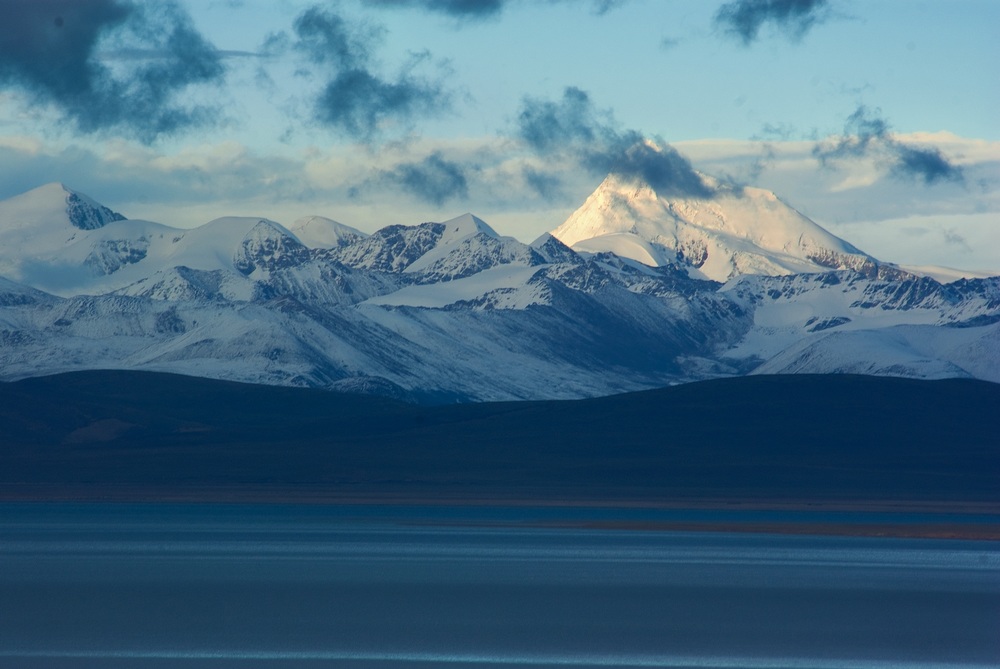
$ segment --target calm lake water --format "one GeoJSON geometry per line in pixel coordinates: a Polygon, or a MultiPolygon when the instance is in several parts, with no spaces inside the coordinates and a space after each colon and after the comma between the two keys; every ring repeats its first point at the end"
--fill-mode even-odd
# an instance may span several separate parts
{"type": "MultiPolygon", "coordinates": [[[[556,519],[610,520],[626,511],[439,507],[328,507],[173,505],[0,505],[0,667],[264,667],[507,667],[941,667],[1000,666],[1000,542],[981,542],[543,528],[532,525],[556,519]]],[[[668,512],[634,511],[633,521],[668,512]]],[[[696,520],[725,514],[693,511],[696,520]]]]}

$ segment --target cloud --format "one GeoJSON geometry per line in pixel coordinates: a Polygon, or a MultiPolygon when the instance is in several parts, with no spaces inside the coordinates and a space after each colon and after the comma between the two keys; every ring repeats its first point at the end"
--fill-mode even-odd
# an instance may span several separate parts
{"type": "Polygon", "coordinates": [[[383,33],[382,29],[370,26],[354,25],[341,16],[318,6],[314,6],[305,10],[294,22],[294,31],[299,40],[294,46],[304,53],[313,63],[326,64],[338,69],[349,69],[368,64],[372,57],[372,52],[383,33]]]}
{"type": "MultiPolygon", "coordinates": [[[[514,0],[362,0],[363,4],[376,8],[394,9],[398,8],[417,9],[438,13],[461,20],[483,20],[498,17],[508,5],[514,4],[514,0]]],[[[574,5],[589,4],[595,14],[603,14],[625,3],[628,0],[547,0],[549,4],[567,4],[574,5]]]]}
{"type": "Polygon", "coordinates": [[[526,185],[533,191],[540,196],[546,199],[554,199],[562,196],[562,180],[554,175],[538,169],[530,165],[524,165],[521,170],[521,175],[526,185]]]}
{"type": "MultiPolygon", "coordinates": [[[[269,215],[274,208],[315,196],[317,190],[304,172],[302,162],[277,154],[259,154],[232,141],[216,144],[198,143],[176,153],[164,155],[157,149],[118,139],[102,144],[99,149],[72,145],[67,147],[44,145],[37,147],[0,144],[0,200],[53,181],[59,181],[90,196],[131,218],[144,218],[184,227],[224,215],[269,215]],[[192,209],[205,214],[191,214],[192,209]]],[[[337,187],[336,183],[327,185],[330,192],[337,187]]]]}
{"type": "Polygon", "coordinates": [[[120,0],[0,0],[4,20],[0,25],[0,87],[19,90],[27,95],[31,104],[52,105],[83,133],[115,132],[147,142],[216,120],[216,112],[209,107],[185,106],[177,101],[182,91],[195,84],[222,82],[225,72],[221,55],[194,27],[188,14],[174,2],[134,4],[120,0]],[[116,51],[130,56],[121,58],[101,58],[116,51]]]}
{"type": "Polygon", "coordinates": [[[363,0],[365,5],[381,8],[415,8],[445,14],[457,18],[480,19],[489,18],[499,15],[507,4],[507,0],[363,0]]]}
{"type": "Polygon", "coordinates": [[[560,100],[556,102],[526,97],[517,116],[515,136],[537,155],[553,159],[571,159],[590,172],[602,176],[613,173],[625,178],[640,180],[651,185],[660,195],[708,197],[712,194],[687,160],[666,143],[648,140],[637,130],[619,130],[611,113],[595,109],[587,93],[576,87],[567,87],[560,100]]]}
{"type": "Polygon", "coordinates": [[[943,181],[964,182],[964,174],[962,168],[952,162],[938,149],[932,146],[924,147],[903,143],[892,135],[888,121],[880,116],[880,110],[870,110],[861,104],[848,118],[842,136],[815,145],[812,152],[824,167],[840,161],[854,159],[871,158],[888,169],[891,174],[899,178],[918,178],[928,185],[943,181]]]}
{"type": "Polygon", "coordinates": [[[665,51],[671,50],[677,47],[681,44],[681,40],[679,38],[675,38],[666,36],[661,39],[660,44],[660,48],[665,51]]]}
{"type": "Polygon", "coordinates": [[[947,228],[942,230],[943,239],[946,244],[957,246],[967,251],[972,251],[972,249],[965,237],[952,228],[947,228]]]}
{"type": "Polygon", "coordinates": [[[419,161],[400,163],[391,169],[381,171],[375,179],[367,185],[396,185],[421,200],[439,206],[452,199],[467,199],[469,182],[466,173],[466,167],[459,163],[445,158],[441,152],[436,151],[419,161]]]}
{"type": "Polygon", "coordinates": [[[929,184],[941,181],[963,181],[964,177],[961,167],[953,164],[936,147],[920,148],[894,142],[897,162],[892,166],[893,173],[900,176],[921,178],[925,183],[929,184]]]}
{"type": "Polygon", "coordinates": [[[598,113],[594,108],[587,93],[577,87],[566,87],[560,101],[554,102],[525,97],[517,119],[517,134],[527,145],[539,153],[547,153],[563,149],[579,143],[592,143],[598,141],[600,135],[607,135],[602,140],[614,140],[614,131],[608,118],[598,118],[598,113]]]}
{"type": "Polygon", "coordinates": [[[815,25],[822,23],[828,18],[828,0],[736,0],[720,6],[714,17],[714,24],[728,34],[740,40],[745,45],[749,45],[758,39],[761,28],[766,24],[771,24],[774,28],[783,32],[792,40],[799,40],[815,25]]]}
{"type": "MultiPolygon", "coordinates": [[[[314,65],[325,71],[326,82],[314,100],[313,115],[315,120],[354,139],[370,141],[383,130],[387,122],[408,123],[418,116],[434,115],[449,107],[450,98],[442,83],[417,76],[414,72],[418,66],[429,59],[429,53],[415,54],[394,79],[387,79],[374,72],[374,53],[384,35],[384,28],[353,23],[333,11],[314,6],[301,13],[294,23],[295,42],[291,46],[314,65]]],[[[282,50],[289,40],[279,34],[269,39],[263,51],[270,53],[282,50]]]]}

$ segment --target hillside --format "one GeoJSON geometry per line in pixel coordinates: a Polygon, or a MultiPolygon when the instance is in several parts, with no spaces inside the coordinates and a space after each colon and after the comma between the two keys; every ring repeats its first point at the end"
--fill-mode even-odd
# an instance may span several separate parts
{"type": "Polygon", "coordinates": [[[752,503],[1000,503],[1000,450],[996,446],[994,413],[1000,404],[1000,385],[970,380],[923,381],[859,376],[761,376],[709,381],[589,400],[499,403],[421,407],[379,398],[136,372],[83,372],[0,384],[0,489],[6,499],[122,499],[307,500],[396,499],[620,503],[684,503],[712,500],[752,503]]]}

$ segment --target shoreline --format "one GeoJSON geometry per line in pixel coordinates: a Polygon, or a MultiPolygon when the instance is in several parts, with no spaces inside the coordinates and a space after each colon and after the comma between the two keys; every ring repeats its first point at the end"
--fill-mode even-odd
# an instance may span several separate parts
{"type": "Polygon", "coordinates": [[[0,490],[0,511],[65,506],[113,509],[134,505],[165,508],[171,505],[231,509],[245,506],[249,514],[270,507],[294,514],[297,506],[310,513],[336,509],[358,511],[360,516],[399,524],[459,528],[523,528],[616,531],[763,534],[945,540],[1000,541],[1000,504],[979,501],[698,498],[588,498],[487,495],[421,495],[376,493],[334,494],[330,491],[223,488],[157,490],[125,488],[100,492],[54,486],[50,491],[36,487],[0,490]],[[426,516],[412,514],[426,509],[426,516]],[[518,518],[518,509],[527,512],[518,518]],[[531,508],[542,513],[527,513],[531,508]]]}
{"type": "Polygon", "coordinates": [[[1000,501],[920,498],[903,499],[767,496],[683,495],[657,495],[642,491],[608,489],[605,494],[539,493],[529,490],[461,490],[405,491],[342,490],[305,486],[233,486],[215,485],[178,487],[134,486],[105,486],[98,490],[88,485],[26,484],[6,483],[0,489],[0,504],[37,502],[70,503],[141,503],[256,504],[338,506],[370,505],[492,507],[531,507],[740,510],[755,511],[833,511],[980,514],[1000,514],[1000,501]]]}

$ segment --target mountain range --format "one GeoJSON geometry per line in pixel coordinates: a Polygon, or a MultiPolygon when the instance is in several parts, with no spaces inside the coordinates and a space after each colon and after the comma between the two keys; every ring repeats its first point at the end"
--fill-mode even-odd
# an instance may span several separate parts
{"type": "Polygon", "coordinates": [[[369,234],[316,215],[285,226],[265,218],[224,217],[189,230],[128,218],[61,184],[49,184],[0,203],[0,381],[78,370],[109,369],[156,371],[265,384],[314,387],[428,402],[580,398],[745,374],[848,373],[919,378],[965,377],[1000,382],[1000,277],[969,276],[948,283],[872,257],[820,227],[769,192],[702,177],[705,192],[690,198],[664,197],[648,184],[611,175],[564,224],[529,244],[501,235],[472,213],[442,222],[388,226],[369,234]]]}

